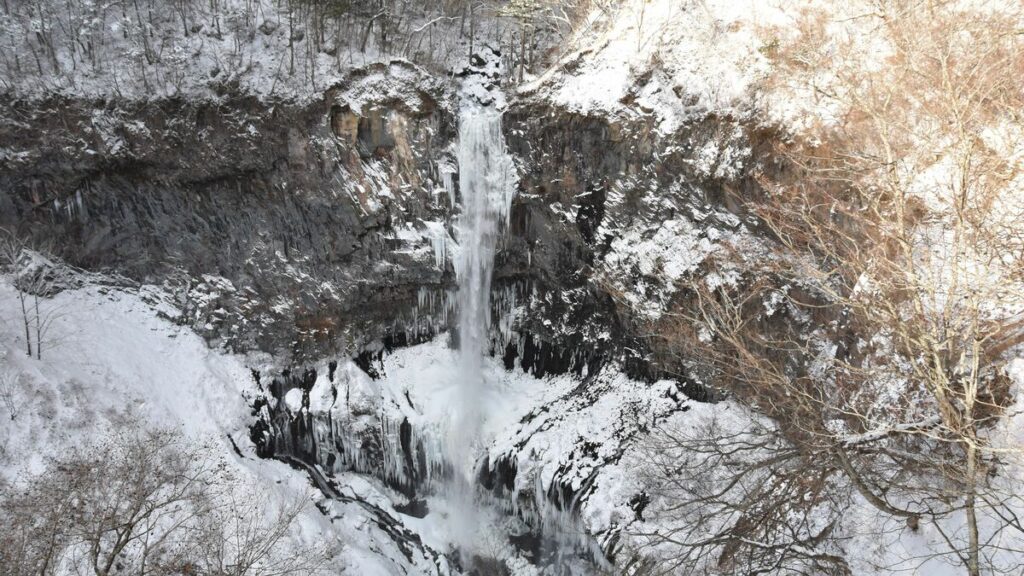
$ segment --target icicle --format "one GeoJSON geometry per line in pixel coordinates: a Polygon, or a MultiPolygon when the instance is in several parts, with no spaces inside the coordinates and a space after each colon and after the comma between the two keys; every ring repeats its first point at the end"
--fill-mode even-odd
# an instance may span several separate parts
{"type": "Polygon", "coordinates": [[[449,242],[449,236],[448,231],[442,222],[425,222],[430,239],[433,252],[435,259],[435,264],[439,269],[444,270],[447,254],[449,242]]]}
{"type": "Polygon", "coordinates": [[[447,164],[440,164],[438,168],[441,178],[443,187],[449,198],[449,207],[454,208],[456,199],[455,196],[456,196],[453,176],[456,171],[453,167],[447,164]]]}

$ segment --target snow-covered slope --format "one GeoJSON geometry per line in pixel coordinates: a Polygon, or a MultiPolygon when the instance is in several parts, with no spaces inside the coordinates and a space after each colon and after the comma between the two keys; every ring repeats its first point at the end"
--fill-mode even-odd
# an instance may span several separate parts
{"type": "MultiPolygon", "coordinates": [[[[20,307],[8,277],[0,285],[2,371],[16,377],[16,418],[0,418],[0,475],[15,484],[42,470],[47,460],[75,450],[134,421],[145,427],[173,428],[217,458],[223,458],[235,474],[279,503],[302,496],[311,502],[290,536],[298,541],[334,544],[337,550],[331,568],[353,574],[448,574],[457,530],[451,523],[453,499],[441,477],[423,483],[416,497],[423,512],[414,512],[409,497],[384,484],[399,474],[398,468],[378,474],[360,474],[347,465],[320,468],[284,457],[285,462],[257,458],[248,430],[255,421],[251,402],[262,395],[251,370],[273,373],[277,369],[269,357],[233,355],[210,349],[196,333],[169,321],[181,315],[155,287],[102,286],[89,283],[43,300],[42,306],[54,319],[40,360],[25,356],[20,328],[20,307]]],[[[550,507],[544,494],[577,489],[606,462],[616,463],[635,428],[626,412],[656,419],[680,401],[668,383],[650,389],[609,372],[593,392],[581,396],[573,393],[581,383],[571,375],[536,378],[520,371],[507,372],[495,358],[487,362],[485,386],[481,393],[481,435],[472,442],[478,456],[490,452],[492,465],[503,459],[521,468],[517,479],[494,477],[498,482],[514,481],[515,498],[500,493],[475,516],[474,556],[496,559],[517,574],[534,574],[535,551],[515,547],[508,538],[538,529],[553,543],[547,553],[559,550],[559,562],[574,562],[578,570],[588,571],[590,532],[610,535],[633,492],[599,482],[600,498],[578,497],[567,514],[550,507]],[[598,453],[585,457],[579,450],[596,443],[606,446],[598,453]],[[583,508],[590,520],[578,526],[572,515],[583,508]],[[649,396],[642,409],[636,404],[641,396],[649,396]]],[[[406,420],[437,471],[454,464],[471,468],[476,458],[460,463],[445,462],[458,371],[457,352],[442,338],[383,356],[375,369],[376,381],[350,360],[340,363],[329,379],[326,367],[309,392],[291,388],[282,399],[287,414],[331,415],[344,433],[354,437],[389,420],[394,436],[385,436],[384,470],[402,456],[398,423],[406,420]]],[[[621,475],[613,466],[611,479],[621,475]]]]}
{"type": "Polygon", "coordinates": [[[252,380],[241,358],[214,352],[194,333],[157,316],[171,311],[146,290],[127,292],[117,288],[92,286],[62,293],[43,304],[55,314],[41,361],[26,357],[22,335],[17,330],[20,318],[15,291],[5,277],[0,286],[0,315],[3,319],[3,370],[20,375],[18,403],[23,407],[16,420],[4,419],[5,473],[15,472],[14,462],[37,468],[39,459],[74,446],[82,437],[104,429],[121,418],[134,417],[156,424],[176,427],[189,434],[217,439],[219,443],[228,443],[225,434],[240,442],[243,438],[248,415],[242,394],[252,380]]]}
{"type": "Polygon", "coordinates": [[[257,458],[247,435],[253,418],[246,397],[255,392],[250,367],[261,366],[265,358],[244,358],[211,350],[198,335],[163,318],[177,315],[156,290],[91,286],[63,292],[43,303],[54,319],[41,360],[27,358],[19,332],[20,310],[8,277],[0,283],[0,371],[17,376],[15,419],[4,413],[0,419],[0,476],[16,483],[41,470],[47,459],[70,453],[135,420],[145,427],[177,429],[192,442],[225,461],[235,476],[268,497],[267,507],[305,497],[310,502],[291,532],[293,541],[326,544],[337,550],[328,571],[350,574],[383,575],[444,573],[444,561],[438,563],[411,532],[402,529],[382,484],[343,474],[336,479],[349,498],[331,499],[315,489],[307,474],[282,462],[257,458]]]}

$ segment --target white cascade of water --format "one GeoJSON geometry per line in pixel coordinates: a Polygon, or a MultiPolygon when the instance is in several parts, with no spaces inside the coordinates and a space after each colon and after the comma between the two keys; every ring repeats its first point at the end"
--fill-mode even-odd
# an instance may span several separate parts
{"type": "Polygon", "coordinates": [[[459,501],[458,526],[454,526],[459,545],[470,546],[474,529],[473,474],[474,453],[481,426],[481,403],[484,384],[483,360],[487,353],[490,324],[490,298],[495,253],[499,236],[507,226],[512,199],[517,188],[513,160],[506,150],[501,128],[501,114],[491,109],[471,108],[463,111],[460,118],[458,147],[459,187],[462,205],[458,221],[459,253],[454,263],[458,283],[457,308],[459,336],[459,405],[454,407],[449,438],[449,455],[455,469],[454,488],[459,501]]]}

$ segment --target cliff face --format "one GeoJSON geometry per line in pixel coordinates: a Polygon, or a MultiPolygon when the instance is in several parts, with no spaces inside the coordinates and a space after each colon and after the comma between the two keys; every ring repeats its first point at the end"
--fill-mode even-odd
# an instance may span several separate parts
{"type": "MultiPolygon", "coordinates": [[[[262,351],[294,366],[337,355],[354,355],[378,339],[394,346],[422,340],[448,328],[453,285],[451,221],[458,192],[452,146],[456,125],[448,84],[409,64],[397,62],[360,69],[308,106],[227,95],[216,101],[161,100],[149,102],[54,99],[6,102],[2,132],[5,165],[0,174],[0,223],[43,239],[73,265],[118,273],[131,281],[164,285],[186,313],[182,319],[214,344],[238,351],[262,351]]],[[[574,112],[535,93],[512,101],[503,127],[521,176],[509,228],[499,247],[495,282],[494,353],[539,374],[583,370],[616,359],[638,378],[651,379],[678,366],[652,367],[652,341],[636,338],[669,306],[677,278],[694,271],[724,234],[734,234],[743,224],[731,211],[733,196],[757,187],[740,167],[750,154],[749,137],[739,120],[704,114],[668,134],[658,130],[656,118],[639,110],[629,115],[574,112]]]]}
{"type": "MultiPolygon", "coordinates": [[[[744,120],[710,114],[697,115],[671,132],[659,131],[656,116],[632,107],[627,114],[580,113],[535,94],[515,102],[505,119],[509,145],[520,161],[521,175],[509,237],[500,258],[496,282],[532,297],[518,300],[529,312],[510,322],[527,341],[522,366],[530,366],[530,350],[549,346],[573,353],[570,365],[616,361],[635,377],[651,380],[670,374],[686,374],[684,367],[665,356],[651,331],[678,296],[676,282],[684,277],[710,277],[713,271],[702,264],[727,240],[738,241],[754,237],[744,224],[738,202],[759,190],[746,165],[760,155],[744,120]]],[[[690,396],[704,398],[710,392],[691,381],[687,389],[690,396]]]]}
{"type": "MultiPolygon", "coordinates": [[[[640,520],[649,497],[628,470],[651,424],[681,418],[701,403],[715,400],[715,391],[686,371],[685,360],[671,354],[655,330],[681,293],[676,283],[688,277],[723,283],[742,271],[743,261],[718,258],[713,268],[707,260],[723,250],[722,242],[756,242],[756,232],[747,229],[735,202],[759,191],[746,166],[759,154],[742,120],[703,114],[670,133],[657,132],[653,117],[577,114],[540,97],[515,100],[504,117],[506,140],[519,165],[519,187],[509,225],[497,255],[492,316],[492,353],[513,373],[542,378],[549,395],[526,406],[511,426],[483,439],[488,457],[478,462],[477,478],[499,507],[525,523],[524,551],[543,564],[544,550],[571,550],[597,563],[614,562],[626,545],[628,525],[640,520]]],[[[427,497],[451,468],[437,446],[444,423],[431,419],[432,407],[444,395],[425,392],[422,382],[451,379],[459,375],[424,373],[405,383],[409,366],[404,351],[393,353],[389,345],[366,350],[355,362],[376,384],[354,384],[345,373],[346,359],[272,379],[253,438],[265,454],[292,457],[330,469],[355,469],[376,476],[409,498],[414,508],[425,513],[427,497]],[[385,390],[377,396],[351,390],[385,390]]]]}
{"type": "MultiPolygon", "coordinates": [[[[259,454],[338,473],[352,471],[380,478],[405,500],[395,508],[418,517],[427,513],[426,499],[451,470],[440,446],[442,424],[430,411],[443,395],[402,388],[386,355],[452,330],[457,189],[455,100],[448,84],[409,64],[396,62],[357,70],[310,105],[226,95],[216,101],[93,101],[60,99],[7,102],[3,132],[5,166],[0,175],[0,223],[52,243],[62,257],[76,266],[118,274],[126,283],[159,284],[182,312],[175,320],[199,332],[212,347],[271,356],[274,373],[255,373],[252,438],[259,454]]],[[[523,405],[507,429],[493,434],[477,478],[503,509],[522,521],[520,547],[540,563],[544,542],[578,534],[562,544],[601,562],[615,559],[624,525],[642,515],[644,492],[614,489],[614,483],[644,426],[690,410],[693,402],[714,399],[710,388],[688,374],[682,360],[667,353],[652,327],[670,310],[680,278],[731,273],[702,265],[723,240],[750,237],[732,199],[757,190],[746,166],[756,154],[742,120],[700,112],[666,132],[655,115],[627,100],[624,114],[574,111],[536,92],[513,99],[504,117],[505,138],[520,178],[508,228],[498,246],[493,290],[491,352],[523,385],[549,389],[523,405]]]]}
{"type": "Polygon", "coordinates": [[[231,95],[216,101],[90,101],[62,99],[5,102],[3,141],[6,164],[0,175],[0,219],[5,226],[18,227],[51,246],[75,266],[116,272],[133,281],[164,285],[174,293],[187,322],[211,341],[237,351],[268,351],[286,364],[337,353],[352,353],[365,343],[395,332],[415,339],[431,332],[439,324],[422,311],[417,326],[411,318],[421,290],[443,290],[450,280],[431,255],[431,238],[443,232],[452,205],[442,188],[454,129],[444,86],[409,64],[395,63],[357,70],[347,81],[326,91],[320,101],[304,106],[231,95]]]}
{"type": "Polygon", "coordinates": [[[0,373],[16,384],[39,363],[45,313],[27,313],[24,287],[38,301],[82,306],[57,331],[66,339],[102,312],[88,346],[46,359],[48,373],[26,389],[41,402],[14,455],[69,443],[68,422],[96,424],[105,405],[168,405],[194,429],[231,412],[210,431],[230,439],[229,459],[283,469],[260,480],[317,488],[325,535],[349,545],[344,570],[371,573],[354,556],[385,560],[382,573],[445,574],[545,574],[728,572],[872,573],[931,556],[922,566],[960,556],[961,506],[983,486],[1016,495],[1015,464],[976,458],[979,441],[1019,432],[1011,381],[1022,381],[1020,247],[1014,236],[1024,163],[1016,106],[974,101],[974,127],[949,136],[944,106],[946,82],[907,82],[906,67],[948,50],[953,68],[1011,69],[1020,58],[977,64],[1012,51],[986,28],[1018,29],[1021,15],[953,3],[925,15],[851,3],[646,0],[566,3],[450,0],[444,2],[184,0],[166,12],[157,0],[137,0],[133,17],[117,3],[13,2],[0,25],[0,245],[11,230],[56,259],[18,248],[16,263],[0,262],[0,303],[18,330],[0,324],[0,373]],[[962,200],[971,188],[991,191],[966,213],[962,200]],[[981,162],[957,160],[962,138],[981,162]],[[49,422],[49,438],[35,434],[36,422],[49,422]],[[993,37],[992,51],[971,50],[993,37]],[[87,271],[65,273],[61,260],[87,271]],[[62,419],[46,406],[67,406],[62,419]]]}
{"type": "MultiPolygon", "coordinates": [[[[249,415],[249,445],[236,433],[235,451],[287,462],[312,478],[314,485],[345,513],[320,510],[349,529],[365,516],[399,549],[404,573],[499,572],[490,558],[465,558],[440,525],[451,524],[446,482],[457,466],[469,465],[481,491],[482,531],[496,536],[502,560],[519,562],[521,573],[590,573],[628,558],[630,533],[651,501],[635,469],[641,441],[658,425],[712,409],[715,394],[660,338],[659,324],[680,300],[682,281],[735,282],[744,262],[716,255],[757,238],[737,206],[758,189],[751,175],[765,168],[749,119],[694,97],[655,57],[626,67],[606,89],[599,81],[624,51],[614,44],[572,55],[528,87],[505,86],[504,141],[516,163],[518,185],[509,223],[497,246],[483,387],[481,427],[473,462],[449,462],[448,448],[458,342],[454,310],[460,197],[456,151],[460,95],[491,107],[502,64],[524,66],[526,44],[508,41],[511,28],[475,29],[470,8],[469,41],[454,35],[438,43],[446,63],[476,49],[467,66],[451,76],[436,75],[403,60],[348,69],[339,57],[313,98],[302,74],[289,76],[293,90],[252,90],[261,82],[211,81],[179,98],[142,99],[70,97],[0,100],[0,227],[15,228],[75,266],[104,273],[174,305],[160,308],[219,351],[243,353],[252,374],[237,408],[249,415]],[[496,46],[519,46],[519,56],[480,44],[480,38],[497,38],[496,46]],[[475,73],[478,90],[455,87],[475,73]]],[[[255,41],[275,43],[278,71],[295,35],[261,26],[255,41]]],[[[456,17],[416,24],[434,49],[434,21],[453,29],[456,17]]],[[[365,41],[377,18],[366,20],[358,57],[370,60],[365,41]]],[[[325,61],[312,51],[299,68],[314,72],[325,61]]],[[[271,79],[267,66],[252,71],[255,78],[271,79]]]]}

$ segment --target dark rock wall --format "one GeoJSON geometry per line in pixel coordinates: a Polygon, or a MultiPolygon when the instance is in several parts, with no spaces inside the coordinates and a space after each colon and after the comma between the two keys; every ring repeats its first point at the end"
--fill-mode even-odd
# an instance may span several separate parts
{"type": "MultiPolygon", "coordinates": [[[[594,367],[615,359],[635,378],[649,380],[686,373],[682,367],[655,360],[657,342],[643,335],[651,331],[597,274],[616,234],[607,230],[642,223],[656,223],[675,218],[688,218],[690,208],[711,206],[740,213],[734,198],[756,192],[757,184],[747,175],[732,179],[716,177],[694,170],[695,151],[705,146],[747,145],[741,121],[709,115],[694,119],[672,134],[658,134],[653,116],[638,114],[621,118],[578,114],[561,108],[542,98],[527,98],[516,103],[504,117],[507,144],[520,163],[520,191],[514,203],[508,239],[498,257],[495,285],[501,287],[517,286],[519,292],[536,294],[528,301],[529,316],[516,327],[528,337],[522,349],[505,351],[506,363],[529,368],[537,357],[572,358],[571,366],[578,371],[580,362],[594,367]],[[643,196],[651,190],[659,191],[662,202],[654,209],[643,196]],[[608,199],[614,189],[623,199],[612,206],[608,199]]],[[[689,381],[686,391],[696,398],[706,398],[709,392],[689,381]]],[[[624,269],[623,274],[645,280],[640,273],[624,269]]]]}
{"type": "MultiPolygon", "coordinates": [[[[424,229],[423,222],[453,224],[438,164],[455,165],[450,149],[457,133],[447,83],[404,63],[355,70],[347,82],[326,90],[321,100],[300,104],[226,95],[218,101],[84,101],[56,97],[43,101],[0,102],[0,225],[36,235],[76,266],[118,272],[135,281],[167,285],[174,292],[186,322],[216,344],[240,351],[261,350],[296,366],[339,354],[355,354],[375,339],[411,344],[449,326],[445,291],[455,286],[451,266],[436,267],[427,240],[418,242],[393,233],[400,228],[424,229]]],[[[590,370],[616,359],[638,378],[655,379],[666,371],[651,365],[650,342],[636,336],[646,331],[595,272],[613,239],[601,226],[674,218],[694,204],[729,205],[731,192],[754,184],[747,180],[724,182],[693,173],[693,151],[708,141],[727,140],[739,122],[707,115],[689,122],[676,134],[657,134],[651,116],[582,115],[564,110],[539,97],[529,96],[514,102],[505,117],[506,142],[520,164],[520,188],[497,260],[494,326],[501,326],[510,293],[525,311],[514,324],[515,337],[496,338],[493,353],[535,374],[590,370]],[[655,211],[643,203],[644,191],[683,180],[687,187],[655,211]],[[625,199],[610,205],[611,190],[625,199]]]]}
{"type": "MultiPolygon", "coordinates": [[[[359,112],[351,111],[345,84],[326,91],[321,100],[305,104],[263,102],[247,97],[227,97],[217,102],[157,101],[153,102],[83,101],[57,97],[44,101],[0,103],[0,159],[0,225],[32,235],[76,266],[118,272],[135,281],[166,285],[174,291],[189,323],[213,342],[237,350],[262,350],[298,362],[340,352],[352,353],[362,345],[396,330],[417,334],[437,328],[426,310],[413,314],[420,288],[439,290],[451,283],[451,273],[437,268],[428,247],[394,237],[393,230],[406,225],[422,229],[422,221],[448,221],[450,209],[446,195],[435,194],[441,185],[437,167],[454,135],[454,120],[443,105],[447,93],[430,78],[420,75],[414,86],[364,97],[359,112]],[[395,326],[398,316],[422,318],[423,326],[395,326]]],[[[354,74],[353,84],[372,72],[387,78],[387,67],[354,74]]]]}
{"type": "Polygon", "coordinates": [[[257,385],[263,393],[252,408],[257,419],[250,429],[250,436],[260,457],[292,460],[316,466],[330,474],[345,470],[372,475],[407,497],[411,504],[423,505],[421,498],[440,479],[447,477],[451,473],[446,462],[428,460],[427,442],[399,411],[385,411],[379,406],[370,406],[348,399],[342,384],[336,381],[331,363],[327,373],[335,401],[347,408],[343,411],[310,411],[310,394],[317,379],[317,370],[308,369],[298,372],[286,371],[264,383],[256,374],[257,385]],[[287,406],[286,395],[293,390],[301,391],[302,407],[294,411],[287,406]]]}

